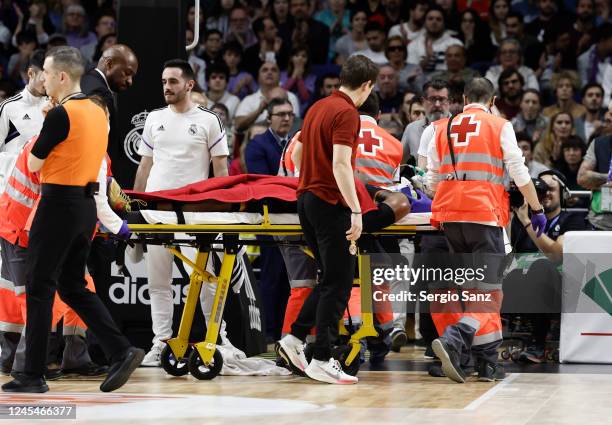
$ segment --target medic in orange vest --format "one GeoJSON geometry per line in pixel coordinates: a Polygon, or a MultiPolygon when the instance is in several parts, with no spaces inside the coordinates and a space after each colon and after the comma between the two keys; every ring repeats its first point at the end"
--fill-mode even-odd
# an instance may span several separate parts
{"type": "Polygon", "coordinates": [[[467,301],[431,306],[433,320],[441,337],[432,342],[432,348],[442,362],[442,370],[447,377],[457,382],[465,382],[466,375],[461,366],[461,353],[471,352],[477,362],[479,381],[493,381],[504,377],[503,369],[497,363],[497,351],[502,339],[501,319],[499,313],[501,302],[501,267],[505,253],[503,230],[509,220],[509,201],[503,184],[504,166],[533,210],[531,223],[539,236],[545,227],[546,219],[510,122],[490,113],[495,100],[493,83],[484,78],[476,78],[466,84],[464,92],[465,106],[461,114],[434,122],[433,140],[429,142],[427,184],[435,194],[432,206],[431,224],[442,227],[453,254],[478,253],[486,258],[487,268],[484,280],[466,283],[456,291],[463,293],[489,293],[492,299],[488,303],[467,301]]]}
{"type": "Polygon", "coordinates": [[[385,130],[378,126],[376,118],[379,114],[378,101],[376,96],[370,96],[359,109],[361,126],[358,141],[358,147],[356,152],[355,169],[357,177],[366,184],[383,187],[393,185],[398,179],[398,173],[403,153],[403,148],[400,141],[395,138],[385,130]]]}
{"type": "MultiPolygon", "coordinates": [[[[2,247],[3,259],[8,260],[2,271],[2,280],[5,284],[0,287],[0,326],[4,327],[8,325],[24,327],[26,319],[25,280],[25,259],[28,242],[28,231],[40,194],[39,174],[30,172],[27,165],[28,156],[37,139],[35,136],[23,148],[8,179],[5,191],[0,197],[0,246],[2,247]]],[[[66,339],[66,348],[62,368],[65,373],[73,372],[90,376],[98,375],[105,372],[105,368],[94,364],[87,353],[86,346],[75,348],[75,344],[84,344],[84,340],[77,340],[72,336],[79,336],[84,338],[87,327],[77,314],[64,303],[56,293],[53,309],[53,327],[63,318],[63,334],[66,339]]],[[[96,206],[104,200],[106,207],[98,208],[99,216],[104,225],[119,234],[126,232],[127,224],[116,215],[108,205],[105,193],[106,182],[110,167],[108,166],[109,160],[103,160],[98,178],[101,183],[102,191],[102,198],[96,201],[96,206]]],[[[17,352],[13,364],[13,371],[23,372],[24,360],[17,352]]],[[[95,292],[94,281],[86,275],[87,287],[90,291],[95,292]]]]}

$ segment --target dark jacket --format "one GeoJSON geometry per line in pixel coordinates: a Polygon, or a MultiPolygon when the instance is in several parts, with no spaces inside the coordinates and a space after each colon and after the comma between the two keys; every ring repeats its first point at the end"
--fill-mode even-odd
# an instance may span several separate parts
{"type": "Polygon", "coordinates": [[[269,128],[267,131],[255,137],[249,141],[245,149],[245,161],[248,174],[256,174],[277,175],[283,148],[272,133],[269,128]]]}
{"type": "Polygon", "coordinates": [[[114,157],[116,152],[118,152],[119,141],[117,140],[119,132],[117,126],[117,111],[114,93],[110,89],[107,85],[105,80],[95,67],[91,66],[86,71],[81,80],[81,88],[82,92],[89,96],[95,95],[99,96],[104,100],[109,112],[110,127],[108,148],[107,150],[112,159],[114,157]]]}

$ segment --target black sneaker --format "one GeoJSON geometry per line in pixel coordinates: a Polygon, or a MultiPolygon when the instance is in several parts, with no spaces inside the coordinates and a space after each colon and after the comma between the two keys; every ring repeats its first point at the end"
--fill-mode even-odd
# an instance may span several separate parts
{"type": "Polygon", "coordinates": [[[45,376],[45,380],[52,381],[60,379],[65,376],[62,370],[63,369],[57,368],[53,369],[47,369],[44,376],[45,376]]]}
{"type": "Polygon", "coordinates": [[[438,359],[431,346],[432,345],[427,345],[424,354],[424,358],[429,359],[438,359]]]}
{"type": "Polygon", "coordinates": [[[139,366],[143,359],[145,354],[143,350],[135,347],[129,347],[126,351],[122,359],[112,364],[109,369],[107,377],[100,386],[100,390],[103,392],[108,392],[116,390],[125,384],[135,369],[139,366]]]}
{"type": "Polygon", "coordinates": [[[506,375],[505,370],[503,366],[497,363],[492,363],[487,361],[481,360],[478,365],[478,381],[485,382],[489,382],[500,381],[504,379],[506,375]]]}
{"type": "Polygon", "coordinates": [[[88,363],[76,368],[62,369],[63,374],[66,376],[75,376],[94,377],[103,375],[108,372],[108,366],[102,366],[92,362],[88,363]]]}
{"type": "Polygon", "coordinates": [[[49,389],[44,379],[42,378],[30,377],[20,372],[14,380],[9,382],[2,385],[2,391],[6,392],[29,393],[46,393],[49,389]]]}
{"type": "Polygon", "coordinates": [[[428,374],[433,377],[446,377],[446,376],[443,371],[440,363],[435,363],[430,366],[428,370],[428,374]]]}
{"type": "Polygon", "coordinates": [[[447,377],[452,380],[459,383],[464,383],[466,378],[465,372],[463,370],[460,365],[460,357],[459,353],[440,338],[438,338],[432,342],[432,348],[434,352],[440,359],[442,363],[442,370],[447,377]]]}
{"type": "Polygon", "coordinates": [[[405,346],[408,338],[406,332],[402,329],[397,328],[393,330],[390,335],[391,339],[391,350],[395,352],[400,352],[401,347],[405,346]]]}

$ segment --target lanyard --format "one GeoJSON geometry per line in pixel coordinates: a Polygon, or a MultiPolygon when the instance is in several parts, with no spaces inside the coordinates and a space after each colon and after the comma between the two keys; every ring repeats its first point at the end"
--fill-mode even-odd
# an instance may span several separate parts
{"type": "Polygon", "coordinates": [[[549,233],[547,232],[554,228],[555,224],[559,221],[561,213],[554,218],[549,223],[547,226],[545,234],[546,233],[549,233]]]}

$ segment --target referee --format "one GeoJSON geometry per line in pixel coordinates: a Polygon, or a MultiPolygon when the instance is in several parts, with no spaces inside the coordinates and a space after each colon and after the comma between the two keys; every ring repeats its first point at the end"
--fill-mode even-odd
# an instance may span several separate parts
{"type": "Polygon", "coordinates": [[[298,192],[298,213],[306,241],[315,254],[315,258],[322,273],[320,281],[305,302],[289,334],[279,341],[279,352],[295,371],[318,381],[339,384],[354,384],[358,379],[343,372],[337,360],[331,358],[331,344],[335,342],[338,330],[338,324],[349,298],[355,269],[355,256],[349,252],[350,241],[356,241],[360,236],[362,228],[362,218],[354,181],[354,165],[361,120],[357,109],[369,96],[378,74],[378,67],[365,56],[357,55],[348,59],[341,71],[341,87],[328,97],[317,102],[310,109],[301,133],[302,151],[298,192]],[[313,349],[313,359],[307,367],[303,349],[303,341],[316,321],[317,334],[313,349]]]}
{"type": "Polygon", "coordinates": [[[49,391],[44,379],[48,336],[51,327],[53,299],[56,289],[62,300],[76,312],[99,340],[111,364],[107,378],[100,386],[101,391],[112,391],[122,386],[142,360],[145,352],[132,346],[115,325],[108,311],[97,296],[86,288],[84,271],[96,223],[96,208],[94,197],[98,188],[97,177],[107,146],[108,125],[105,113],[102,109],[82,94],[79,81],[84,71],[83,59],[78,49],[62,46],[50,51],[45,60],[43,70],[44,85],[48,95],[57,106],[48,112],[39,137],[28,158],[28,167],[32,172],[40,171],[42,184],[40,202],[32,223],[27,261],[26,303],[27,307],[26,336],[26,355],[24,372],[16,375],[14,380],[2,386],[4,392],[44,392],[49,391]]]}

